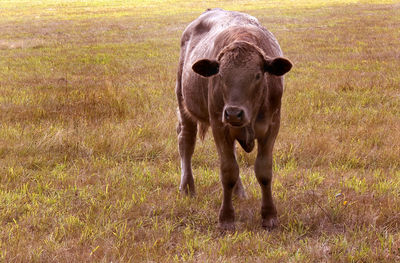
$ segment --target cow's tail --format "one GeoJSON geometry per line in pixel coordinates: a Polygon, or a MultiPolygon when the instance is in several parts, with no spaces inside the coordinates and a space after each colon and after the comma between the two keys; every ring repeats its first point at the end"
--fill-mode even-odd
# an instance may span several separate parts
{"type": "Polygon", "coordinates": [[[209,127],[210,126],[204,123],[199,122],[198,125],[199,134],[199,138],[203,141],[207,132],[207,131],[209,127]]]}

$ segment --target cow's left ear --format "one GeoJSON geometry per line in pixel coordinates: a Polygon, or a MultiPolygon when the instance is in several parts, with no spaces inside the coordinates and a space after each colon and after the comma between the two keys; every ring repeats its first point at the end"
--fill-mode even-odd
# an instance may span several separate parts
{"type": "Polygon", "coordinates": [[[202,76],[207,77],[213,76],[219,72],[219,65],[218,61],[214,60],[205,59],[201,59],[194,63],[192,66],[193,71],[197,73],[202,76]]]}
{"type": "Polygon", "coordinates": [[[287,59],[282,57],[277,57],[275,58],[269,58],[265,59],[264,64],[264,71],[277,76],[281,76],[288,72],[289,72],[292,67],[292,63],[287,59]]]}

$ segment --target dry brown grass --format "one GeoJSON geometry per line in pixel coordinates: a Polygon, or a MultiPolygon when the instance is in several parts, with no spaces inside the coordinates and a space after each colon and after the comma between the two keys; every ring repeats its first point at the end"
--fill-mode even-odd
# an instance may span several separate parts
{"type": "Polygon", "coordinates": [[[106,0],[89,2],[61,1],[1,2],[0,39],[0,262],[167,262],[178,261],[201,262],[395,262],[400,260],[400,78],[398,73],[400,51],[400,4],[394,1],[269,1],[212,1],[195,3],[180,1],[138,1],[116,2],[106,0]],[[281,130],[276,143],[274,159],[274,193],[281,224],[274,232],[264,232],[260,226],[259,209],[260,191],[252,170],[255,155],[239,151],[241,174],[249,196],[248,200],[234,202],[237,214],[237,233],[222,236],[216,226],[221,197],[217,157],[211,135],[198,142],[193,162],[198,195],[193,198],[181,197],[178,192],[179,167],[175,129],[176,122],[174,86],[179,50],[179,38],[185,26],[207,8],[217,5],[232,10],[245,11],[255,16],[275,34],[285,54],[296,65],[286,78],[281,130]]]}

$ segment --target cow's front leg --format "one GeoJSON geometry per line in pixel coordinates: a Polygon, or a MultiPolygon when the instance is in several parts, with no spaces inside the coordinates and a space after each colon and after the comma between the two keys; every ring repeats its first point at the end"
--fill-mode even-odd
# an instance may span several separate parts
{"type": "Polygon", "coordinates": [[[232,195],[234,188],[238,181],[239,173],[239,168],[235,157],[234,148],[234,140],[228,136],[224,136],[223,128],[218,130],[213,129],[214,138],[217,146],[220,159],[220,176],[223,189],[223,199],[219,214],[219,226],[221,230],[234,231],[235,227],[234,222],[235,221],[234,210],[232,202],[232,195]]]}
{"type": "Polygon", "coordinates": [[[239,168],[233,154],[230,156],[224,156],[220,158],[221,162],[221,169],[220,173],[223,190],[223,199],[219,214],[219,225],[222,230],[235,230],[234,222],[235,218],[233,205],[232,202],[232,195],[233,189],[237,182],[239,174],[239,168]]]}
{"type": "Polygon", "coordinates": [[[255,164],[255,173],[258,181],[261,188],[262,194],[261,208],[262,226],[267,229],[270,230],[278,226],[278,220],[276,208],[273,201],[272,192],[272,166],[273,162],[272,153],[273,147],[279,128],[279,124],[277,125],[271,125],[265,137],[258,140],[258,153],[255,164]]]}

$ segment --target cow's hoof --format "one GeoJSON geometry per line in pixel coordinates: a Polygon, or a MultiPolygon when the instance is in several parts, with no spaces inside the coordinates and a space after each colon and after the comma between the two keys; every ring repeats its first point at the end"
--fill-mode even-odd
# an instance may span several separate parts
{"type": "Polygon", "coordinates": [[[195,192],[194,189],[192,190],[185,188],[184,189],[180,188],[179,190],[180,190],[181,195],[186,196],[193,197],[195,196],[195,192]]]}
{"type": "Polygon", "coordinates": [[[180,185],[179,190],[182,195],[187,196],[191,196],[191,197],[195,196],[195,189],[194,184],[184,183],[180,185]]]}
{"type": "Polygon", "coordinates": [[[235,232],[235,224],[232,222],[219,222],[218,226],[219,230],[223,232],[223,233],[230,232],[235,232]]]}
{"type": "Polygon", "coordinates": [[[266,218],[262,219],[262,227],[267,230],[270,231],[277,227],[279,225],[279,221],[277,217],[278,216],[267,216],[266,218]]]}

